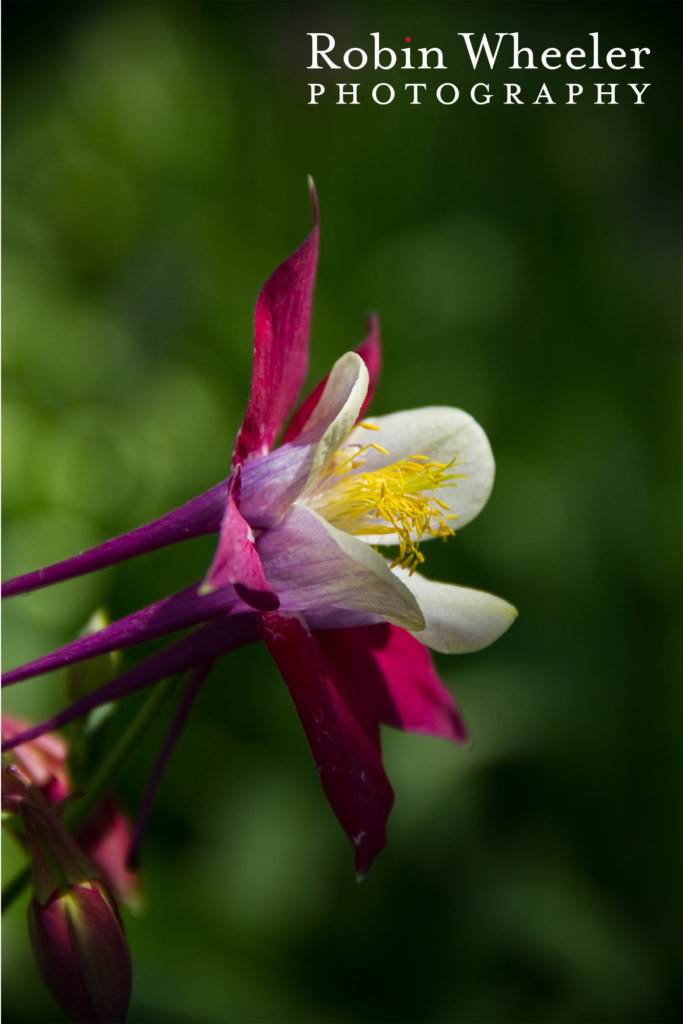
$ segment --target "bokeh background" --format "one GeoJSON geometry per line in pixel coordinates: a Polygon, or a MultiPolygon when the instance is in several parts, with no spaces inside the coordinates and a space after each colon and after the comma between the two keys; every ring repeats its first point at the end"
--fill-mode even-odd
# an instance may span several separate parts
{"type": "MultiPolygon", "coordinates": [[[[168,510],[224,477],[249,385],[253,304],[262,281],[310,230],[305,174],[315,176],[321,204],[321,252],[312,333],[311,382],[363,336],[363,315],[372,308],[380,314],[386,364],[373,412],[440,403],[464,406],[485,425],[497,457],[498,479],[488,508],[456,541],[428,550],[428,574],[498,592],[519,606],[520,620],[495,646],[477,655],[436,659],[472,730],[469,747],[385,732],[386,763],[397,794],[387,847],[361,887],[354,880],[351,849],[324,800],[301,728],[282,682],[258,647],[222,660],[200,698],[164,779],[144,850],[145,914],[125,919],[136,966],[130,1022],[660,1022],[681,1020],[683,701],[680,649],[680,342],[682,258],[676,4],[244,3],[53,3],[4,3],[4,577],[68,555],[168,510]],[[330,31],[347,47],[380,30],[386,45],[440,45],[450,67],[433,80],[490,81],[497,98],[487,107],[459,104],[307,106],[308,31],[330,31]],[[608,46],[650,46],[645,72],[593,75],[591,80],[651,81],[644,106],[562,105],[568,72],[473,73],[458,56],[457,31],[516,31],[533,46],[582,46],[596,29],[608,46]],[[504,107],[499,84],[507,80],[558,88],[557,106],[504,107]]],[[[98,605],[118,616],[196,580],[207,567],[213,542],[202,540],[9,603],[3,613],[8,667],[71,639],[98,605]]],[[[31,962],[21,899],[6,918],[3,948],[6,1021],[62,1021],[31,962]]],[[[36,719],[62,705],[61,679],[50,675],[11,690],[5,707],[36,719]]],[[[120,778],[120,798],[133,811],[165,731],[161,720],[120,778]]],[[[140,703],[131,697],[111,723],[115,735],[140,703]]],[[[22,865],[10,842],[3,848],[7,878],[22,865]]],[[[403,83],[405,73],[345,79],[403,83]]]]}

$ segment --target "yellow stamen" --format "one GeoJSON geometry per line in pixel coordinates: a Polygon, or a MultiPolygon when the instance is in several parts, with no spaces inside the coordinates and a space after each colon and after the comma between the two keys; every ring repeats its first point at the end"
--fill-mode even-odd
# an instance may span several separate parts
{"type": "Polygon", "coordinates": [[[457,517],[446,503],[431,492],[467,475],[448,472],[455,466],[455,459],[447,464],[430,460],[424,455],[415,454],[390,465],[368,472],[361,472],[365,452],[372,448],[388,456],[387,450],[372,443],[356,450],[340,449],[328,466],[324,476],[308,499],[308,504],[334,526],[353,535],[396,535],[399,551],[391,566],[402,565],[412,573],[424,559],[418,545],[424,537],[446,537],[454,533],[447,521],[457,517]]]}

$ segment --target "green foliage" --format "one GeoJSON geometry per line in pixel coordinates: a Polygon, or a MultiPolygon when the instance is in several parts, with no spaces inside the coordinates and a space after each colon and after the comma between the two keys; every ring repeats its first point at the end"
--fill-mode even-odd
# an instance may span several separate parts
{"type": "MultiPolygon", "coordinates": [[[[145,847],[146,916],[126,919],[136,973],[130,1022],[387,1022],[670,1021],[681,1019],[682,697],[676,653],[680,500],[680,422],[673,413],[676,383],[673,337],[680,326],[681,237],[672,224],[681,144],[669,102],[674,80],[673,20],[666,5],[553,5],[144,3],[60,3],[6,4],[4,346],[5,576],[33,569],[162,513],[224,477],[249,384],[253,306],[261,282],[309,230],[306,173],[317,180],[322,244],[312,338],[312,382],[361,337],[366,309],[380,313],[386,366],[373,411],[452,403],[473,412],[490,434],[499,476],[485,514],[452,542],[427,548],[426,574],[492,590],[517,604],[521,618],[488,652],[438,661],[472,728],[470,748],[386,733],[387,766],[397,792],[387,849],[358,888],[349,848],[322,795],[300,725],[277,673],[262,650],[238,651],[217,666],[169,766],[145,847]],[[306,32],[327,26],[355,41],[373,31],[449,45],[457,32],[518,30],[539,46],[576,44],[598,28],[612,45],[652,46],[651,90],[644,107],[307,106],[306,32]]],[[[98,605],[115,617],[196,581],[209,563],[211,542],[201,541],[7,604],[4,657],[11,666],[73,638],[98,605]]],[[[5,1012],[7,1021],[60,1020],[31,963],[23,909],[14,907],[5,925],[5,1012]]],[[[60,704],[60,679],[48,677],[12,689],[6,708],[38,719],[60,704]]],[[[157,733],[120,779],[123,799],[133,810],[162,732],[157,733]]],[[[23,861],[9,846],[5,864],[10,875],[23,861]]]]}

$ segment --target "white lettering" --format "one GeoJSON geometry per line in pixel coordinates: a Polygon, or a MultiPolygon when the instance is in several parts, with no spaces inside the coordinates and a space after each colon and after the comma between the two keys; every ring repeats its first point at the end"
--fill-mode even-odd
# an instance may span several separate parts
{"type": "Polygon", "coordinates": [[[650,85],[650,83],[644,83],[639,90],[637,83],[628,83],[635,93],[637,98],[634,105],[643,105],[644,101],[643,101],[642,97],[645,91],[650,85]]]}
{"type": "Polygon", "coordinates": [[[523,105],[524,101],[519,98],[521,91],[521,85],[517,83],[504,83],[507,91],[507,98],[504,102],[504,105],[513,105],[511,104],[523,105]]]}
{"type": "Polygon", "coordinates": [[[374,32],[370,34],[374,41],[374,65],[376,70],[388,70],[394,67],[396,63],[396,55],[394,51],[387,47],[380,47],[380,39],[379,32],[374,32]],[[390,64],[382,64],[381,54],[389,54],[390,64]]]}
{"type": "Polygon", "coordinates": [[[368,58],[367,53],[359,47],[353,47],[344,52],[343,61],[346,67],[352,70],[358,70],[362,68],[367,64],[368,58]],[[351,61],[350,55],[355,53],[360,54],[360,62],[355,64],[351,61]]]}
{"type": "Polygon", "coordinates": [[[459,89],[452,83],[446,83],[441,84],[436,91],[437,100],[443,105],[453,105],[459,98],[459,89]],[[442,93],[445,88],[449,88],[453,90],[453,98],[449,101],[442,98],[442,93]]]}
{"type": "Polygon", "coordinates": [[[421,69],[432,69],[429,63],[428,55],[431,53],[437,54],[436,61],[438,62],[433,65],[433,69],[445,70],[446,66],[444,62],[442,51],[436,47],[430,48],[418,48],[422,56],[422,62],[419,67],[421,69]]]}
{"type": "Polygon", "coordinates": [[[417,89],[426,89],[426,83],[405,83],[404,88],[406,90],[413,88],[413,97],[409,105],[420,105],[421,101],[418,98],[417,89]]]}
{"type": "Polygon", "coordinates": [[[640,55],[644,53],[649,55],[652,51],[648,48],[632,48],[631,52],[634,54],[634,62],[632,66],[635,69],[642,69],[642,65],[640,62],[640,55]]]}
{"type": "Polygon", "coordinates": [[[457,33],[464,40],[472,67],[476,69],[483,50],[491,69],[493,69],[498,56],[502,40],[509,33],[495,33],[498,37],[498,44],[493,52],[490,46],[486,34],[483,34],[481,40],[478,50],[475,52],[470,40],[474,33],[462,33],[457,33]]]}
{"type": "Polygon", "coordinates": [[[318,83],[309,83],[310,94],[310,98],[307,105],[317,105],[317,97],[321,95],[325,92],[325,85],[318,83]]]}
{"type": "Polygon", "coordinates": [[[576,97],[582,94],[584,90],[582,85],[578,83],[567,83],[569,94],[568,105],[576,105],[576,97]]]}
{"type": "Polygon", "coordinates": [[[546,84],[544,82],[537,97],[533,102],[533,105],[537,105],[544,103],[547,105],[555,105],[555,101],[553,100],[546,84]]]}
{"type": "Polygon", "coordinates": [[[624,70],[627,66],[627,64],[619,64],[615,63],[617,58],[625,58],[626,54],[625,50],[620,48],[613,48],[608,51],[605,58],[608,67],[614,70],[624,70]]]}
{"type": "Polygon", "coordinates": [[[580,48],[571,48],[566,55],[566,62],[569,68],[573,70],[581,70],[585,68],[586,51],[580,48]],[[580,64],[574,63],[575,60],[581,60],[585,62],[580,64]]]}
{"type": "Polygon", "coordinates": [[[373,87],[372,96],[374,102],[380,105],[386,105],[392,103],[395,97],[395,89],[388,83],[378,83],[373,87]],[[383,101],[378,98],[378,90],[381,88],[389,90],[389,98],[383,101]]]}
{"type": "Polygon", "coordinates": [[[590,70],[601,70],[601,65],[599,62],[599,32],[589,33],[589,37],[593,39],[593,62],[590,66],[590,70]]]}
{"type": "Polygon", "coordinates": [[[407,69],[412,70],[414,69],[410,59],[411,51],[409,47],[405,47],[400,51],[405,55],[404,58],[403,69],[407,69]]]}
{"type": "Polygon", "coordinates": [[[514,31],[511,35],[513,40],[513,61],[509,68],[516,70],[524,69],[519,63],[519,59],[522,53],[528,55],[528,62],[525,69],[537,69],[533,59],[533,52],[529,47],[519,47],[519,33],[514,31]]]}
{"type": "Polygon", "coordinates": [[[333,36],[327,33],[306,33],[311,37],[312,43],[312,62],[307,69],[321,70],[321,66],[317,63],[319,56],[324,59],[328,67],[339,70],[340,66],[331,61],[327,54],[336,47],[335,40],[333,36]],[[324,37],[328,42],[327,49],[321,50],[318,45],[318,37],[324,37]]]}
{"type": "Polygon", "coordinates": [[[596,105],[605,105],[604,96],[609,94],[610,98],[607,102],[607,105],[618,105],[618,102],[615,97],[615,94],[617,83],[595,83],[596,87],[597,95],[596,105]]]}
{"type": "Polygon", "coordinates": [[[490,103],[492,95],[489,91],[489,83],[478,82],[470,89],[470,99],[477,105],[486,105],[490,103]],[[487,90],[482,99],[477,99],[477,90],[481,88],[487,90]]]}
{"type": "Polygon", "coordinates": [[[550,70],[558,70],[561,65],[561,54],[559,49],[551,47],[542,52],[541,58],[541,62],[544,67],[550,70]],[[550,63],[551,59],[560,61],[560,63],[554,65],[550,63]]]}
{"type": "Polygon", "coordinates": [[[346,105],[347,101],[345,97],[347,90],[350,90],[351,98],[350,105],[359,105],[360,102],[357,97],[357,94],[360,83],[338,83],[338,92],[339,98],[337,101],[336,105],[346,105]]]}

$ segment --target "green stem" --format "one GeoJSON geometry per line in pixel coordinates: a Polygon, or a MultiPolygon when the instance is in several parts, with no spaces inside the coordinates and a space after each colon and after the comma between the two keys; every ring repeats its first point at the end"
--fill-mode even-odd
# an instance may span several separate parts
{"type": "Polygon", "coordinates": [[[104,794],[111,788],[112,782],[123,766],[137,744],[151,724],[178,681],[174,678],[164,681],[156,686],[133,720],[110,752],[104,759],[88,784],[87,792],[78,801],[74,801],[64,817],[64,824],[73,832],[79,829],[85,822],[104,794]]]}
{"type": "Polygon", "coordinates": [[[31,867],[28,863],[2,889],[2,912],[9,908],[16,898],[20,895],[24,888],[29,882],[31,878],[31,867]]]}
{"type": "MultiPolygon", "coordinates": [[[[90,782],[86,793],[79,799],[72,802],[64,817],[64,824],[72,833],[77,831],[86,821],[100,800],[111,787],[113,782],[139,741],[151,724],[177,683],[175,678],[164,681],[156,686],[135,717],[96,771],[90,782]]],[[[21,893],[30,880],[31,874],[30,864],[16,874],[2,890],[2,912],[4,913],[21,893]]]]}

